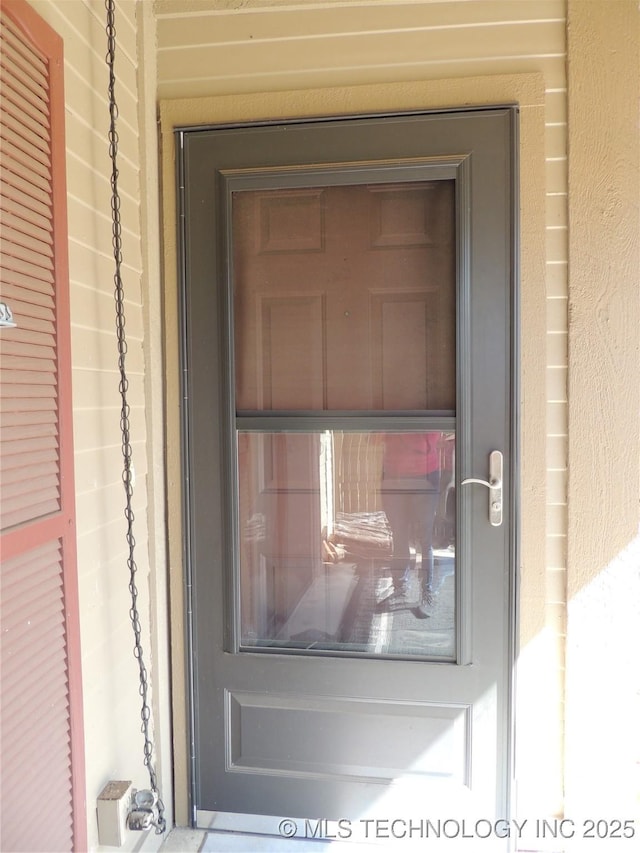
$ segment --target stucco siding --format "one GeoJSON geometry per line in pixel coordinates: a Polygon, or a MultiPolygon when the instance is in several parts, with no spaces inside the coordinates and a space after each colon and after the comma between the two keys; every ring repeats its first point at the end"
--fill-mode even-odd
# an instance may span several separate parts
{"type": "Polygon", "coordinates": [[[633,0],[593,3],[572,0],[568,3],[570,168],[569,173],[570,274],[569,407],[569,475],[566,761],[567,811],[578,818],[621,814],[637,823],[640,812],[640,669],[637,658],[640,647],[640,301],[640,168],[638,84],[640,80],[640,8],[633,0]]]}

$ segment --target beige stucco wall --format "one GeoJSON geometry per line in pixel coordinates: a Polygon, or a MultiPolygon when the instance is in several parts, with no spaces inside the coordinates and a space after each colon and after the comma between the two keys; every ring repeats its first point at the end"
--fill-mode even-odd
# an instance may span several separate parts
{"type": "Polygon", "coordinates": [[[569,458],[567,677],[566,690],[566,810],[577,818],[615,815],[625,818],[640,818],[640,534],[640,144],[639,140],[640,8],[631,0],[592,2],[570,0],[568,8],[569,156],[569,458]]]}
{"type": "MultiPolygon", "coordinates": [[[[164,159],[165,290],[167,329],[168,430],[170,447],[178,447],[177,402],[178,398],[175,260],[172,127],[177,125],[296,116],[508,102],[521,103],[522,445],[522,544],[516,757],[519,812],[545,817],[562,809],[562,715],[565,612],[567,295],[565,10],[563,2],[390,3],[321,3],[309,8],[249,0],[240,10],[235,3],[157,1],[159,42],[158,89],[161,98],[164,159]]],[[[189,820],[180,789],[186,782],[186,757],[183,738],[184,706],[181,673],[184,651],[174,642],[177,806],[178,820],[189,820]]],[[[172,606],[175,623],[181,625],[181,534],[175,511],[171,513],[172,606]]],[[[180,461],[176,452],[168,456],[170,506],[179,507],[180,461]]]]}
{"type": "MultiPolygon", "coordinates": [[[[88,849],[99,849],[95,802],[107,780],[129,778],[138,789],[150,787],[143,761],[138,670],[133,654],[123,487],[115,319],[108,147],[108,128],[105,12],[103,0],[32,0],[31,5],[64,39],[72,365],[79,590],[84,706],[88,849]]],[[[162,591],[164,550],[162,491],[162,406],[159,388],[151,383],[150,363],[159,358],[158,228],[155,106],[155,54],[145,67],[151,92],[138,86],[144,59],[143,39],[153,42],[153,32],[142,30],[142,12],[132,0],[119,0],[117,7],[117,96],[119,101],[120,177],[126,323],[135,488],[134,501],[137,575],[145,657],[153,687],[154,719],[158,720],[157,759],[163,793],[172,814],[168,689],[166,671],[167,628],[163,621],[162,591]],[[150,240],[142,241],[142,230],[150,219],[154,224],[150,240]],[[156,600],[151,620],[150,591],[156,600]]],[[[133,849],[143,839],[131,833],[122,849],[133,849]]],[[[144,9],[148,27],[155,28],[153,16],[144,9]]],[[[152,836],[145,842],[156,849],[160,840],[152,836]]]]}

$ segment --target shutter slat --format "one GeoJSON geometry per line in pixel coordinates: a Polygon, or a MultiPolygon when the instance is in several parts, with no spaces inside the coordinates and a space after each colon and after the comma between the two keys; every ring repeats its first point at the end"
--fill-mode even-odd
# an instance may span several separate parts
{"type": "Polygon", "coordinates": [[[10,227],[28,237],[37,241],[41,244],[53,244],[53,237],[51,224],[47,222],[47,227],[43,228],[39,227],[33,223],[19,216],[14,213],[4,212],[2,219],[6,227],[10,227]]]}
{"type": "Polygon", "coordinates": [[[13,90],[11,86],[3,85],[3,107],[5,114],[9,114],[17,119],[26,127],[43,138],[49,138],[49,125],[48,116],[34,107],[28,111],[25,110],[25,100],[19,98],[18,93],[13,90]]]}
{"type": "Polygon", "coordinates": [[[10,458],[24,452],[29,453],[36,453],[42,451],[49,451],[54,448],[57,452],[58,446],[57,442],[53,436],[46,436],[46,437],[3,443],[12,447],[7,447],[7,460],[3,459],[3,465],[10,461],[10,458]]]}
{"type": "Polygon", "coordinates": [[[44,85],[46,85],[48,71],[47,62],[41,54],[32,49],[31,45],[24,41],[24,37],[9,18],[3,16],[2,22],[3,26],[2,41],[9,45],[21,56],[22,60],[21,65],[31,74],[33,73],[41,75],[44,79],[44,85]]]}
{"type": "Polygon", "coordinates": [[[45,397],[38,395],[32,399],[24,399],[14,398],[2,399],[2,410],[5,414],[14,413],[41,412],[55,412],[57,408],[55,397],[45,397]]]}
{"type": "Polygon", "coordinates": [[[58,488],[57,473],[56,469],[51,469],[50,473],[35,477],[28,477],[24,476],[12,482],[8,481],[4,478],[2,487],[5,494],[3,499],[8,502],[22,499],[25,495],[34,494],[36,489],[50,493],[55,489],[56,497],[58,488]]]}
{"type": "Polygon", "coordinates": [[[30,158],[33,162],[32,164],[35,169],[37,164],[40,168],[36,170],[47,177],[50,175],[51,165],[50,155],[48,151],[43,151],[25,136],[9,127],[7,123],[3,122],[1,126],[0,136],[15,154],[16,158],[20,161],[25,162],[25,157],[30,158]]]}
{"type": "Polygon", "coordinates": [[[10,136],[10,131],[4,132],[3,124],[0,126],[3,132],[0,135],[0,151],[1,159],[7,162],[5,158],[16,161],[25,165],[38,175],[49,181],[51,172],[49,164],[41,162],[40,158],[31,160],[31,155],[20,146],[15,144],[16,141],[20,143],[20,140],[12,140],[6,137],[10,136]]]}
{"type": "MultiPolygon", "coordinates": [[[[20,312],[23,317],[29,314],[30,306],[49,309],[49,318],[39,315],[30,317],[33,320],[53,321],[55,304],[53,287],[49,284],[36,279],[30,279],[13,273],[2,281],[1,291],[8,298],[12,299],[12,305],[20,305],[20,312]]],[[[25,328],[22,323],[19,328],[24,332],[25,328]]],[[[52,334],[55,326],[51,325],[52,334]]],[[[44,327],[39,330],[44,332],[44,327]]]]}
{"type": "MultiPolygon", "coordinates": [[[[47,172],[41,175],[34,172],[33,169],[20,160],[13,157],[8,156],[3,158],[2,162],[8,173],[18,177],[29,185],[33,186],[46,193],[50,193],[51,189],[51,175],[47,172]]],[[[15,184],[15,179],[10,182],[15,184]]]]}
{"type": "Polygon", "coordinates": [[[6,192],[6,187],[10,186],[14,188],[14,196],[17,191],[31,197],[37,201],[45,205],[48,211],[50,208],[50,187],[49,183],[43,179],[37,182],[22,176],[26,172],[16,160],[11,163],[4,163],[0,171],[0,176],[3,186],[3,192],[6,192]]]}
{"type": "Polygon", "coordinates": [[[50,547],[56,548],[56,559],[60,562],[62,552],[55,542],[33,550],[29,554],[29,558],[21,561],[19,572],[8,568],[3,573],[3,588],[8,596],[12,583],[18,588],[18,594],[28,588],[35,588],[42,581],[38,576],[40,572],[46,575],[50,568],[52,560],[50,547]]]}
{"type": "Polygon", "coordinates": [[[32,506],[51,501],[58,503],[60,498],[57,483],[57,473],[55,472],[43,481],[28,480],[23,483],[18,482],[10,485],[3,484],[4,491],[2,512],[1,516],[29,512],[32,506]]]}
{"type": "Polygon", "coordinates": [[[51,485],[58,482],[55,478],[58,476],[58,470],[55,462],[45,462],[40,465],[30,465],[19,468],[9,468],[3,471],[2,476],[2,487],[6,492],[6,498],[22,489],[27,492],[34,488],[33,483],[51,485]]]}
{"type": "MultiPolygon", "coordinates": [[[[41,375],[50,374],[55,382],[56,364],[53,359],[40,358],[36,357],[37,353],[32,357],[3,355],[2,362],[2,371],[6,369],[8,374],[12,371],[23,371],[27,373],[36,373],[41,375]]],[[[24,379],[31,381],[31,377],[24,377],[24,379]]]]}
{"type": "Polygon", "coordinates": [[[11,103],[12,107],[14,113],[20,110],[31,120],[37,123],[43,128],[49,129],[50,126],[49,115],[46,109],[46,105],[36,98],[31,101],[23,96],[24,86],[18,81],[8,78],[3,80],[3,100],[7,103],[11,103]]]}
{"type": "Polygon", "coordinates": [[[3,263],[0,269],[0,276],[6,270],[11,270],[16,273],[53,284],[54,280],[53,274],[51,271],[8,255],[3,255],[3,263]]]}
{"type": "Polygon", "coordinates": [[[18,262],[27,264],[29,268],[36,270],[38,269],[44,272],[50,271],[51,275],[51,281],[53,281],[53,266],[54,268],[52,253],[48,252],[44,253],[32,250],[14,242],[9,242],[7,238],[0,240],[0,250],[3,254],[5,259],[6,265],[15,269],[18,262]]]}
{"type": "Polygon", "coordinates": [[[33,423],[28,425],[14,426],[3,428],[2,443],[3,451],[12,442],[18,440],[28,440],[34,438],[40,438],[44,436],[57,436],[57,418],[55,423],[33,423]]]}
{"type": "Polygon", "coordinates": [[[22,117],[18,118],[9,111],[4,110],[3,121],[4,126],[12,131],[16,138],[20,139],[22,143],[32,146],[43,154],[45,158],[43,162],[50,163],[50,151],[48,138],[48,134],[45,129],[40,128],[41,133],[36,133],[29,124],[25,123],[22,117]],[[42,131],[45,134],[43,139],[42,131]]]}
{"type": "MultiPolygon", "coordinates": [[[[17,681],[17,692],[20,692],[20,677],[25,678],[13,664],[23,656],[21,647],[24,643],[30,646],[34,659],[34,664],[29,673],[36,673],[38,667],[42,667],[44,673],[56,665],[66,668],[66,660],[62,654],[64,647],[64,625],[62,601],[62,594],[58,586],[49,591],[49,597],[35,602],[27,599],[25,603],[16,598],[15,607],[30,608],[30,616],[28,620],[21,613],[21,619],[13,625],[6,615],[3,620],[3,641],[8,643],[8,649],[3,657],[3,682],[9,687],[9,674],[14,671],[17,681]],[[50,612],[39,614],[34,610],[43,604],[50,606],[50,612]],[[52,600],[56,605],[55,611],[51,609],[52,600]],[[57,651],[57,643],[63,648],[57,651]]],[[[3,704],[11,701],[10,693],[17,693],[15,689],[8,694],[3,704]]],[[[47,588],[42,581],[43,591],[47,588]]]]}
{"type": "MultiPolygon", "coordinates": [[[[11,385],[10,389],[0,387],[0,399],[4,407],[7,396],[7,391],[10,390],[12,398],[18,402],[28,399],[50,399],[55,400],[57,396],[57,386],[53,385],[42,385],[25,383],[23,375],[11,385]]],[[[4,383],[4,378],[1,374],[0,369],[0,383],[4,383]]],[[[0,466],[4,463],[0,460],[0,466]]]]}
{"type": "MultiPolygon", "coordinates": [[[[37,213],[15,200],[7,198],[3,193],[0,197],[0,212],[4,221],[9,216],[14,216],[26,223],[31,224],[36,228],[52,233],[51,223],[49,219],[37,213]]],[[[29,227],[25,224],[24,229],[29,227]]]]}
{"type": "MultiPolygon", "coordinates": [[[[56,352],[55,347],[51,346],[51,342],[38,344],[33,341],[15,341],[8,338],[2,339],[2,346],[0,346],[0,353],[3,359],[5,355],[28,356],[39,359],[45,358],[51,361],[56,357],[56,352]]],[[[45,339],[49,336],[41,335],[45,339]]],[[[0,411],[0,418],[2,413],[0,411]]]]}
{"type": "Polygon", "coordinates": [[[46,448],[35,451],[27,450],[27,452],[22,454],[15,454],[8,460],[0,459],[0,473],[4,476],[6,472],[32,465],[49,464],[53,462],[57,464],[58,454],[58,448],[55,446],[51,448],[46,448]]]}
{"type": "Polygon", "coordinates": [[[0,410],[0,425],[3,429],[8,428],[27,428],[34,423],[57,425],[57,414],[53,406],[48,410],[38,409],[7,411],[3,406],[0,410]]]}
{"type": "MultiPolygon", "coordinates": [[[[55,315],[53,298],[49,297],[48,303],[42,300],[44,304],[38,304],[34,302],[26,302],[19,299],[12,300],[12,307],[15,318],[21,318],[18,324],[19,328],[27,328],[33,330],[43,329],[37,324],[44,322],[55,323],[55,315]]],[[[47,287],[51,293],[50,286],[45,283],[41,283],[36,286],[37,282],[32,280],[25,280],[23,288],[23,297],[29,297],[28,290],[45,293],[47,287]]]]}
{"type": "MultiPolygon", "coordinates": [[[[20,751],[25,768],[30,768],[24,772],[28,775],[39,772],[37,766],[37,752],[41,747],[40,741],[42,737],[46,737],[46,732],[34,732],[34,736],[26,750],[19,736],[20,730],[20,724],[9,728],[5,733],[6,743],[3,753],[8,761],[18,760],[20,751]],[[35,759],[36,768],[32,768],[35,759]]],[[[69,749],[68,736],[66,740],[61,740],[51,752],[51,756],[54,760],[64,758],[69,749]]]]}
{"type": "Polygon", "coordinates": [[[21,469],[19,472],[14,469],[9,471],[9,476],[3,474],[3,490],[5,491],[7,500],[21,494],[31,494],[35,488],[40,488],[57,486],[58,481],[57,479],[58,473],[55,465],[50,463],[40,466],[31,466],[29,470],[21,469]]]}
{"type": "Polygon", "coordinates": [[[35,252],[41,257],[49,259],[53,259],[53,246],[50,240],[42,240],[26,233],[15,229],[4,222],[3,234],[4,240],[14,248],[14,253],[19,250],[24,251],[35,252]]]}
{"type": "Polygon", "coordinates": [[[3,683],[8,691],[8,697],[2,704],[9,714],[13,703],[21,704],[33,698],[43,697],[47,692],[48,680],[55,681],[66,675],[66,659],[64,655],[65,638],[62,612],[55,623],[53,618],[34,621],[31,625],[21,625],[9,635],[16,648],[20,642],[29,645],[35,665],[29,669],[28,682],[25,684],[24,655],[18,648],[13,655],[6,655],[3,661],[3,683]],[[45,635],[47,639],[39,644],[33,639],[45,635]]]}
{"type": "Polygon", "coordinates": [[[43,202],[28,194],[18,187],[6,182],[3,185],[3,205],[6,207],[19,205],[24,212],[29,212],[43,218],[46,222],[50,222],[51,214],[51,203],[50,198],[43,202]]]}
{"type": "Polygon", "coordinates": [[[16,347],[29,347],[34,348],[36,353],[42,353],[45,348],[51,351],[49,354],[51,358],[55,357],[55,339],[53,334],[26,329],[24,327],[13,330],[17,338],[14,342],[13,337],[9,340],[7,336],[2,341],[0,352],[10,354],[22,354],[16,351],[16,347]]]}
{"type": "Polygon", "coordinates": [[[57,499],[39,503],[32,503],[26,507],[22,507],[13,512],[0,512],[0,527],[4,531],[23,523],[36,520],[59,511],[61,502],[57,499]]]}
{"type": "Polygon", "coordinates": [[[27,101],[42,109],[46,105],[48,97],[48,82],[46,77],[39,73],[38,69],[33,68],[26,70],[20,67],[18,63],[10,61],[12,48],[4,39],[3,50],[0,56],[0,65],[3,71],[3,80],[13,81],[14,86],[27,101]]]}

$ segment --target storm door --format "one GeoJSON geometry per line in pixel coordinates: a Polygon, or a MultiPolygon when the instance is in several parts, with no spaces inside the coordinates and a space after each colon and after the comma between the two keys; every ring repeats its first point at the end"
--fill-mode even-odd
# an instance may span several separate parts
{"type": "Polygon", "coordinates": [[[185,511],[191,647],[194,821],[208,826],[213,813],[241,813],[317,819],[504,817],[508,814],[510,665],[512,660],[514,302],[513,110],[506,108],[178,131],[182,228],[185,511]]]}

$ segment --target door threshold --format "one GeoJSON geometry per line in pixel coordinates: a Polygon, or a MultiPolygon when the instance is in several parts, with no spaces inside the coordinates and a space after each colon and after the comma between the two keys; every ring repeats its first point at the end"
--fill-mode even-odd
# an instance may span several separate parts
{"type": "Polygon", "coordinates": [[[225,853],[229,851],[240,851],[244,853],[261,853],[266,850],[281,853],[285,849],[295,853],[310,851],[317,853],[331,849],[335,853],[337,843],[350,853],[380,851],[381,845],[372,841],[368,842],[354,837],[346,838],[340,832],[337,822],[286,818],[266,815],[254,815],[204,811],[198,810],[196,815],[198,831],[206,831],[205,841],[199,849],[203,853],[225,853]]]}

